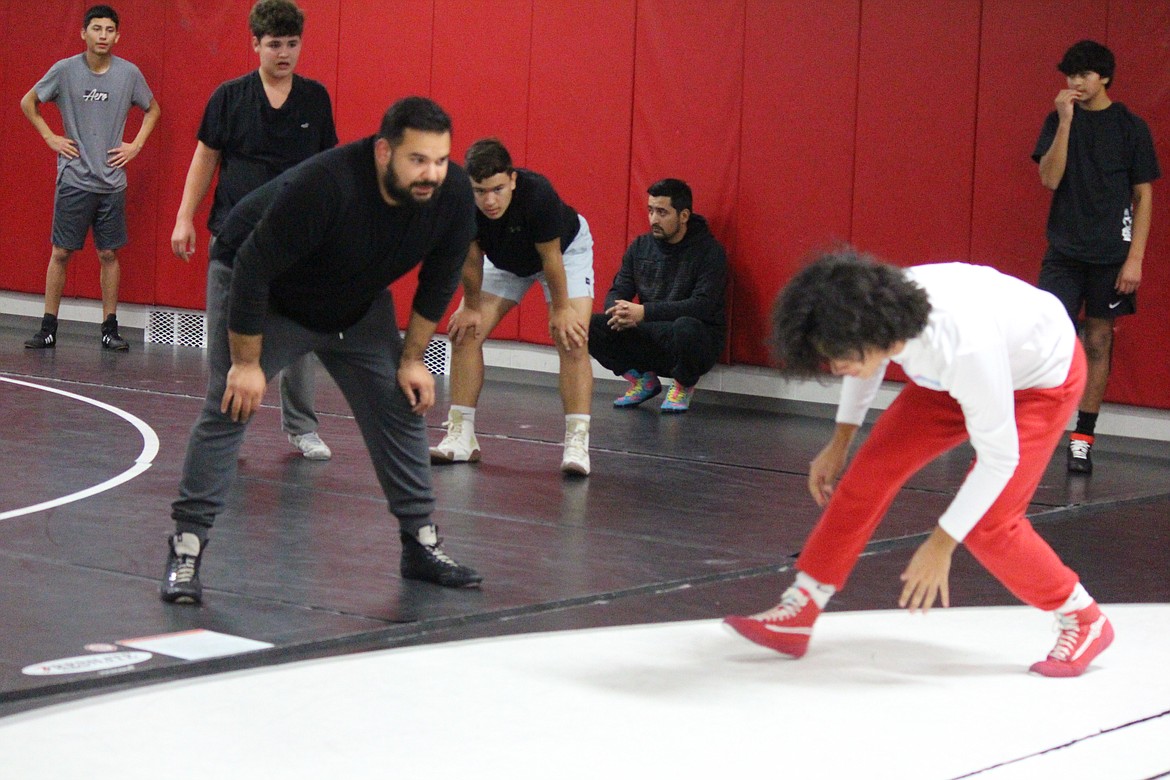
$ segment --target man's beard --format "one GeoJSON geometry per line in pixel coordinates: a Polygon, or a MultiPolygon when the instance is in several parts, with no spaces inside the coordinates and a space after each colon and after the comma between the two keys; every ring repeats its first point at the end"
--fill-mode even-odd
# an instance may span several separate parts
{"type": "Polygon", "coordinates": [[[677,227],[674,232],[668,234],[661,226],[656,226],[651,228],[651,234],[657,239],[669,243],[678,235],[679,230],[677,227]]]}
{"type": "Polygon", "coordinates": [[[383,186],[390,197],[399,205],[415,209],[421,209],[432,208],[437,201],[441,191],[442,183],[435,181],[416,181],[408,186],[402,186],[399,182],[392,167],[388,167],[382,179],[383,186]],[[416,186],[429,186],[433,188],[429,198],[425,200],[417,199],[412,189],[416,186]]]}

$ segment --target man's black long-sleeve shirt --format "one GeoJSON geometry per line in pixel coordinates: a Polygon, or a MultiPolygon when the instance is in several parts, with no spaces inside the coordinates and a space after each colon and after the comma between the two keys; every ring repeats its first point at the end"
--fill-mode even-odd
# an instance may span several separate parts
{"type": "Polygon", "coordinates": [[[229,316],[229,330],[242,335],[263,334],[265,316],[269,308],[313,330],[338,333],[360,321],[380,291],[421,263],[412,310],[436,323],[442,316],[456,288],[475,227],[475,207],[468,177],[462,168],[450,162],[444,183],[429,204],[389,206],[378,188],[373,136],[318,154],[250,193],[232,209],[215,244],[213,259],[234,267],[229,316]]]}

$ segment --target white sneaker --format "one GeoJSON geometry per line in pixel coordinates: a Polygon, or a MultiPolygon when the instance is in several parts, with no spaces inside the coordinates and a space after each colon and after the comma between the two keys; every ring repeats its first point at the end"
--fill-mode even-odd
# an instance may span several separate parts
{"type": "Polygon", "coordinates": [[[315,431],[307,434],[299,435],[288,434],[288,439],[291,444],[300,450],[306,459],[322,461],[331,459],[332,452],[315,431]]]}
{"type": "Polygon", "coordinates": [[[478,462],[480,458],[480,451],[473,427],[470,423],[465,422],[463,415],[460,411],[452,409],[449,413],[448,419],[446,423],[447,433],[438,446],[429,448],[431,463],[438,464],[461,462],[478,462]]]}
{"type": "Polygon", "coordinates": [[[584,476],[590,474],[589,439],[589,429],[587,421],[573,420],[567,424],[564,448],[564,454],[561,466],[561,471],[567,474],[574,474],[584,476]]]}

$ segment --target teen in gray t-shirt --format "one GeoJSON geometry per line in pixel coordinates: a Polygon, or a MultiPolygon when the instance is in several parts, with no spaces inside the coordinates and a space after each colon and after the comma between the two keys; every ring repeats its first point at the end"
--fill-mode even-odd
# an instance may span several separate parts
{"type": "Polygon", "coordinates": [[[125,124],[131,104],[149,112],[154,97],[138,67],[120,57],[110,56],[107,70],[100,72],[91,71],[86,54],[80,54],[56,62],[34,87],[38,100],[43,103],[55,102],[61,114],[66,137],[77,141],[79,157],[71,158],[58,154],[58,184],[76,187],[91,192],[114,192],[126,188],[125,168],[110,165],[110,151],[122,145],[125,124]]]}
{"type": "Polygon", "coordinates": [[[118,15],[110,6],[98,5],[86,11],[81,34],[87,50],[83,54],[58,61],[21,100],[22,112],[57,156],[58,164],[52,233],[52,251],[46,275],[45,311],[40,331],[25,342],[27,349],[55,348],[57,319],[67,277],[67,264],[74,251],[83,247],[86,235],[92,227],[99,260],[103,316],[100,339],[104,349],[126,351],[129,345],[118,333],[116,311],[120,273],[117,250],[127,243],[124,190],[126,186],[125,166],[138,155],[162,113],[138,67],[111,54],[120,36],[118,15]],[[64,135],[55,134],[41,114],[40,103],[56,102],[63,119],[64,135]],[[146,112],[134,141],[123,141],[125,123],[131,104],[146,112]]]}

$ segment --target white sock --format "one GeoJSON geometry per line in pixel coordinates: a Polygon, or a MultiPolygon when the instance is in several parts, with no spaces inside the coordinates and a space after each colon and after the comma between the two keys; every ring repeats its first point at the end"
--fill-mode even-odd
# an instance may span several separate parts
{"type": "Polygon", "coordinates": [[[585,429],[588,430],[590,423],[591,415],[587,414],[565,414],[566,430],[569,430],[573,421],[579,421],[583,422],[585,429]]]}
{"type": "Polygon", "coordinates": [[[196,534],[189,532],[184,532],[179,534],[174,546],[175,553],[181,555],[198,556],[201,548],[201,543],[199,538],[196,534]]]}
{"type": "Polygon", "coordinates": [[[461,406],[452,404],[449,410],[448,420],[450,420],[453,413],[459,412],[462,418],[461,439],[466,442],[470,442],[474,436],[475,418],[476,407],[461,406]]]}
{"type": "Polygon", "coordinates": [[[416,531],[415,536],[419,543],[425,546],[433,546],[438,543],[437,528],[433,523],[422,527],[416,531]]]}
{"type": "Polygon", "coordinates": [[[824,610],[830,598],[835,594],[836,590],[834,586],[821,583],[805,573],[798,571],[795,581],[795,585],[806,591],[817,605],[820,609],[824,610]]]}
{"type": "Polygon", "coordinates": [[[1085,608],[1093,604],[1094,600],[1079,581],[1065,603],[1056,610],[1059,614],[1069,614],[1085,608]]]}

